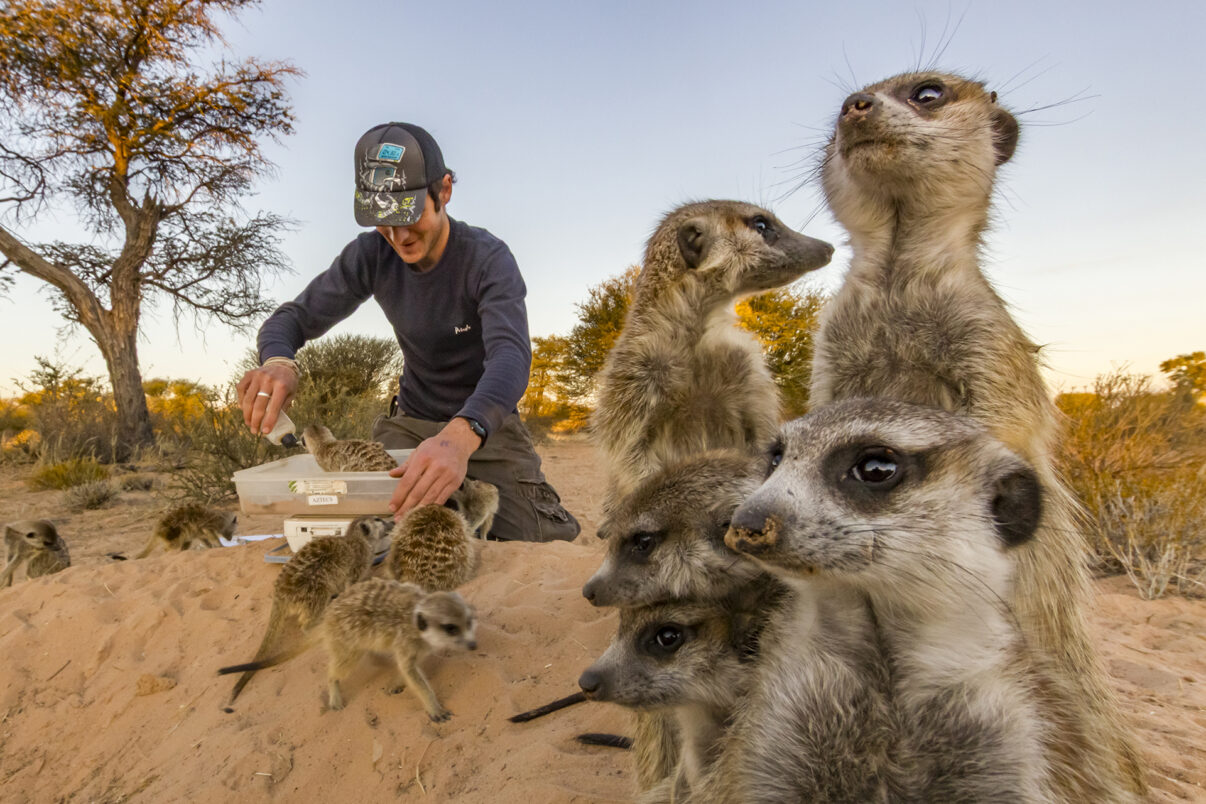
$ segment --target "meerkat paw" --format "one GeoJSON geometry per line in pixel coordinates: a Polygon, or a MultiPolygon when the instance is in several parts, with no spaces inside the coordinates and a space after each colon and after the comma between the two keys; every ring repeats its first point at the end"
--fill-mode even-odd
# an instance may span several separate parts
{"type": "Polygon", "coordinates": [[[400,683],[394,686],[386,688],[386,693],[390,695],[396,695],[404,692],[406,688],[404,684],[400,683]]]}
{"type": "Polygon", "coordinates": [[[428,712],[431,721],[436,722],[446,722],[452,717],[453,713],[442,707],[434,712],[428,712]]]}

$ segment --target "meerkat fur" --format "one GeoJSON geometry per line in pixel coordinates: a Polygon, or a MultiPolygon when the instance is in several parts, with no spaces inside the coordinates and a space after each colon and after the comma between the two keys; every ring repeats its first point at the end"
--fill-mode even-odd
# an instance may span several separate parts
{"type": "Polygon", "coordinates": [[[465,517],[458,511],[444,505],[428,504],[409,510],[395,525],[391,534],[391,547],[386,562],[387,575],[399,581],[415,583],[427,591],[451,591],[474,577],[480,564],[481,541],[474,538],[465,517]]]}
{"type": "Polygon", "coordinates": [[[490,483],[466,477],[457,490],[453,492],[445,506],[460,512],[466,519],[470,533],[477,533],[484,541],[488,536],[499,507],[499,493],[497,487],[490,483]]]}
{"type": "MultiPolygon", "coordinates": [[[[274,584],[272,602],[266,630],[253,660],[259,662],[281,654],[288,642],[293,623],[304,634],[317,625],[330,601],[355,583],[367,577],[378,549],[385,541],[390,523],[378,517],[360,517],[350,522],[344,535],[317,537],[308,542],[283,566],[274,584]]],[[[247,670],[235,683],[229,700],[233,703],[254,674],[255,670],[247,670]]]]}
{"type": "Polygon", "coordinates": [[[237,515],[232,512],[219,511],[199,504],[188,503],[171,509],[160,518],[142,551],[135,558],[144,558],[160,545],[167,551],[183,551],[192,549],[221,547],[220,537],[231,539],[237,526],[237,515]]]}
{"type": "Polygon", "coordinates": [[[0,575],[0,588],[11,586],[15,572],[21,565],[25,565],[26,578],[30,579],[58,572],[70,566],[70,558],[66,543],[58,533],[53,523],[46,519],[32,520],[18,520],[7,524],[4,529],[5,563],[0,575]]]}
{"type": "Polygon", "coordinates": [[[388,471],[397,467],[397,462],[380,442],[354,439],[337,440],[327,427],[320,425],[309,425],[304,429],[302,440],[303,444],[313,457],[321,470],[327,472],[388,471]]]}
{"type": "Polygon", "coordinates": [[[1090,592],[1079,506],[1056,472],[1060,417],[1040,374],[1039,348],[1026,337],[980,269],[980,255],[996,170],[1013,156],[1020,130],[1014,117],[979,83],[943,73],[907,73],[869,86],[846,99],[825,154],[821,178],[830,208],[849,233],[854,256],[843,286],[826,306],[816,340],[811,391],[813,405],[864,395],[933,405],[972,416],[1034,467],[1044,487],[1045,507],[1039,535],[1013,553],[1018,568],[1012,601],[1032,649],[1052,670],[1045,697],[1053,719],[1066,725],[1052,747],[1064,797],[1072,801],[1127,801],[1147,789],[1138,753],[1089,637],[1084,611],[1090,592]]]}

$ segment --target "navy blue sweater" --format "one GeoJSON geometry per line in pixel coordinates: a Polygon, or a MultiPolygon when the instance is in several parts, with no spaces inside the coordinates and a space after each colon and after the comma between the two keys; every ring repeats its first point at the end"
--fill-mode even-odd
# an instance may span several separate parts
{"type": "Polygon", "coordinates": [[[257,340],[260,362],[274,356],[292,357],[307,341],[319,337],[358,308],[370,296],[374,297],[391,323],[403,353],[404,367],[399,383],[400,410],[417,418],[441,421],[460,415],[478,420],[489,434],[497,429],[505,416],[514,411],[528,383],[531,355],[525,303],[526,288],[514,258],[505,243],[484,230],[450,219],[450,235],[438,265],[422,273],[402,261],[383,237],[375,231],[366,232],[348,244],[327,270],[316,277],[294,301],[283,304],[263,323],[257,340]]]}

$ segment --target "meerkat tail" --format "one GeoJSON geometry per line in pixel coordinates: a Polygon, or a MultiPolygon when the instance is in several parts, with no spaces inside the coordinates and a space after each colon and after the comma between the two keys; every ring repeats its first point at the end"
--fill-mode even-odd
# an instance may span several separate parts
{"type": "Polygon", "coordinates": [[[589,745],[615,748],[623,750],[630,750],[632,746],[632,739],[623,736],[601,733],[584,733],[575,738],[576,741],[585,745],[589,745]]]}
{"type": "MultiPolygon", "coordinates": [[[[280,652],[280,646],[287,631],[290,620],[281,609],[279,602],[274,599],[272,604],[267,628],[252,663],[261,662],[266,660],[280,652]]],[[[232,690],[229,701],[233,703],[254,674],[255,669],[249,669],[237,680],[232,690]]]]}
{"type": "Polygon", "coordinates": [[[218,674],[222,675],[243,672],[253,672],[275,666],[286,662],[306,651],[313,644],[311,640],[306,640],[299,644],[271,657],[242,664],[219,668],[218,674]]]}
{"type": "Polygon", "coordinates": [[[144,558],[150,554],[159,540],[159,537],[157,533],[153,533],[144,547],[141,552],[134,556],[135,559],[140,559],[144,558]]]}
{"type": "Polygon", "coordinates": [[[586,701],[585,695],[580,691],[531,710],[510,717],[508,721],[516,723],[527,722],[559,710],[586,701]]]}

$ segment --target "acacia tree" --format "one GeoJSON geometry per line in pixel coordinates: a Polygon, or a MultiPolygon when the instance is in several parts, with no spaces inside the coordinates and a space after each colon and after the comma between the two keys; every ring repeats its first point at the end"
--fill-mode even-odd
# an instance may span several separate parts
{"type": "Polygon", "coordinates": [[[90,333],[106,361],[117,412],[119,455],[153,438],[136,351],[142,305],[170,300],[178,322],[182,310],[240,328],[272,309],[260,290],[263,276],[287,270],[277,235],[288,222],[273,214],[244,215],[237,201],[272,166],[261,154],[260,140],[290,134],[293,120],[283,82],[299,72],[286,63],[249,60],[201,66],[195,62],[221,42],[215,19],[256,4],[257,0],[2,0],[0,18],[0,216],[0,268],[10,265],[53,286],[55,310],[90,333]],[[79,228],[91,234],[89,243],[28,243],[19,232],[39,211],[68,203],[78,211],[79,228]]]}

